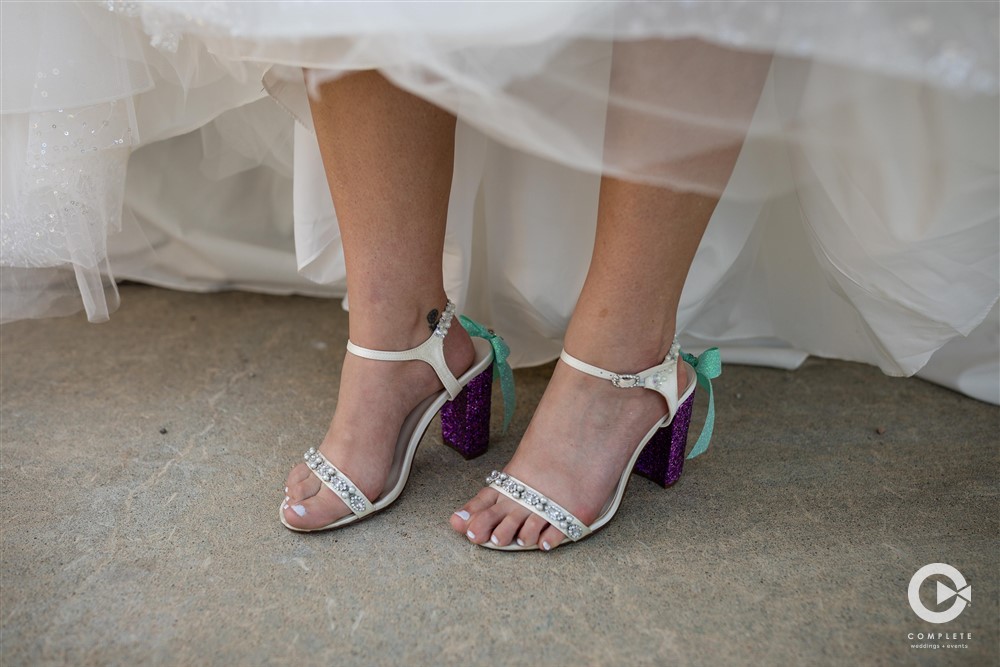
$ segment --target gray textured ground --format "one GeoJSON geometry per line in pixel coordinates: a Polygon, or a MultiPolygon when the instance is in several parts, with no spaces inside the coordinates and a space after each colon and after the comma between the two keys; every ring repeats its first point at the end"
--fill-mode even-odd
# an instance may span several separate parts
{"type": "Polygon", "coordinates": [[[123,290],[124,305],[108,324],[90,326],[80,318],[17,323],[0,328],[2,348],[2,488],[2,664],[363,665],[927,664],[994,665],[998,663],[997,473],[998,409],[915,379],[890,379],[869,366],[814,360],[795,372],[732,366],[717,383],[718,419],[713,447],[668,491],[636,478],[615,521],[595,538],[551,554],[503,554],[473,547],[447,528],[448,515],[512,454],[552,367],[517,371],[520,410],[508,435],[500,435],[496,419],[491,452],[469,463],[441,445],[436,424],[426,436],[402,501],[372,520],[339,532],[302,536],[283,529],[276,515],[284,475],[304,448],[320,440],[332,411],[347,322],[336,302],[239,294],[193,295],[131,285],[123,290]],[[917,619],[905,599],[908,580],[920,566],[938,560],[957,566],[973,586],[973,605],[949,625],[933,626],[917,619]],[[911,650],[907,632],[972,632],[967,649],[911,650]]]}

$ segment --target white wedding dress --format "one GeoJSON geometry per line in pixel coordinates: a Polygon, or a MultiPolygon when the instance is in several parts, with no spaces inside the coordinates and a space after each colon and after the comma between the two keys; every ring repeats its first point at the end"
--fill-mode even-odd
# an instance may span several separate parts
{"type": "Polygon", "coordinates": [[[118,304],[114,281],[126,278],[188,290],[230,289],[342,296],[345,276],[336,218],[309,118],[303,67],[310,68],[309,85],[351,70],[378,68],[392,81],[459,116],[445,258],[446,288],[463,310],[503,332],[517,366],[555,359],[590,258],[601,172],[722,197],[688,278],[677,321],[687,347],[720,345],[725,360],[793,368],[810,354],[872,363],[894,376],[917,373],[980,399],[1000,403],[1000,242],[998,5],[974,2],[691,2],[654,3],[206,2],[2,3],[2,314],[5,321],[85,310],[91,320],[105,320],[118,304]],[[694,38],[738,54],[773,55],[735,171],[725,187],[683,165],[742,133],[739,91],[700,60],[665,57],[694,38]],[[613,48],[637,43],[650,55],[630,87],[612,77],[613,48]],[[604,133],[611,114],[626,114],[649,138],[636,144],[604,133]]]}

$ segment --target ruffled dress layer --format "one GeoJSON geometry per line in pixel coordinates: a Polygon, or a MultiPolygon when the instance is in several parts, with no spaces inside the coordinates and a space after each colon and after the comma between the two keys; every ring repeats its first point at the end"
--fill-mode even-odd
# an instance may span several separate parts
{"type": "Polygon", "coordinates": [[[477,3],[390,2],[4,3],[2,7],[2,313],[4,321],[85,311],[92,321],[105,320],[118,304],[114,281],[127,278],[184,289],[239,289],[338,296],[346,291],[337,223],[308,112],[308,88],[351,71],[376,68],[398,85],[455,113],[459,119],[445,258],[446,287],[464,311],[504,332],[519,366],[555,359],[590,259],[601,173],[721,197],[683,293],[678,320],[687,347],[721,345],[726,360],[794,367],[808,354],[868,362],[893,375],[923,374],[978,398],[1000,403],[997,301],[1000,290],[1000,136],[998,6],[995,2],[595,2],[477,3]],[[737,144],[747,138],[729,181],[705,167],[714,153],[737,144]]]}

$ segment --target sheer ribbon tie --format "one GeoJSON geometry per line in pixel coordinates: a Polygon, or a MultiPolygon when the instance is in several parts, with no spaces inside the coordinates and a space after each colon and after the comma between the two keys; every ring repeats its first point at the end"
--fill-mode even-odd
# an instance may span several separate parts
{"type": "Polygon", "coordinates": [[[500,384],[504,402],[504,418],[503,427],[505,433],[512,419],[516,403],[514,380],[513,373],[508,361],[510,349],[503,339],[491,329],[486,328],[464,315],[459,315],[460,322],[470,336],[475,336],[487,340],[492,346],[494,353],[494,368],[499,374],[500,384]]]}
{"type": "Polygon", "coordinates": [[[702,430],[696,443],[687,458],[692,459],[705,452],[708,448],[714,428],[715,415],[713,390],[711,380],[720,376],[722,371],[721,357],[718,348],[713,347],[706,350],[699,356],[686,353],[682,353],[682,358],[695,369],[698,385],[706,390],[708,397],[708,408],[702,430]]]}

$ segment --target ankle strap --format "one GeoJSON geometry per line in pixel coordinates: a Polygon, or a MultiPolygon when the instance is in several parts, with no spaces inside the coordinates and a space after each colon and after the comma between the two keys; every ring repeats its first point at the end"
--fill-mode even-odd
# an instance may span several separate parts
{"type": "Polygon", "coordinates": [[[677,363],[679,355],[679,344],[676,337],[663,363],[635,374],[625,374],[615,373],[589,364],[574,357],[564,350],[560,353],[560,359],[570,366],[580,371],[593,376],[611,381],[615,387],[626,389],[631,388],[644,388],[658,392],[666,399],[671,415],[675,414],[678,406],[677,381],[677,363]]]}
{"type": "Polygon", "coordinates": [[[446,336],[451,325],[455,310],[455,304],[449,300],[441,317],[434,331],[424,343],[412,349],[401,351],[385,351],[368,349],[356,345],[349,340],[347,344],[348,352],[363,358],[385,361],[398,361],[419,360],[429,364],[433,368],[449,395],[450,399],[456,398],[463,388],[448,367],[445,359],[443,345],[446,336]]]}

